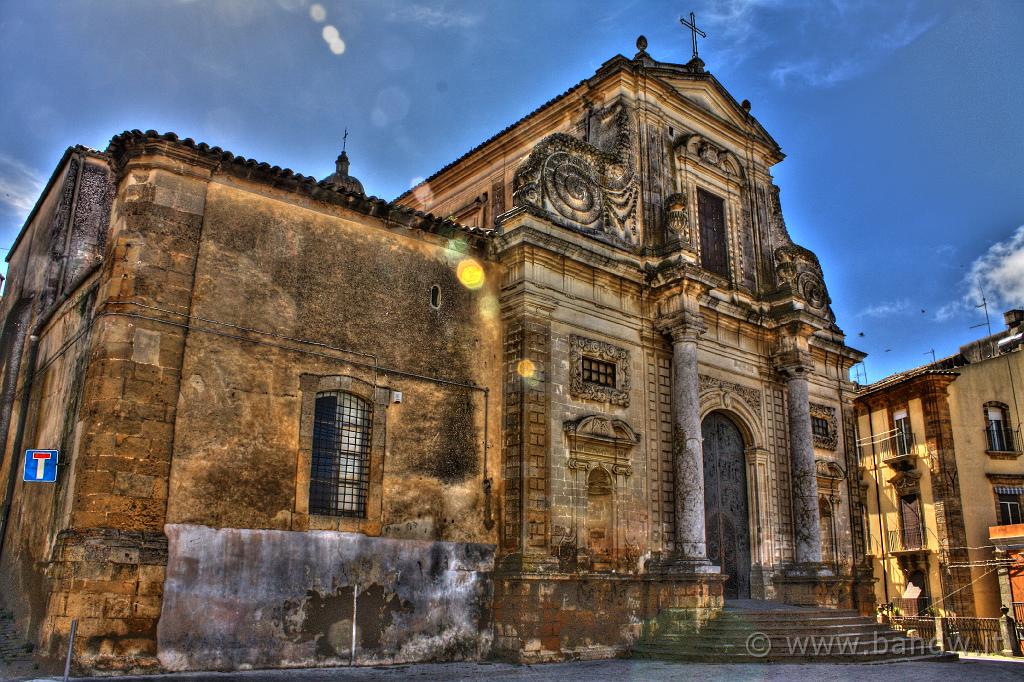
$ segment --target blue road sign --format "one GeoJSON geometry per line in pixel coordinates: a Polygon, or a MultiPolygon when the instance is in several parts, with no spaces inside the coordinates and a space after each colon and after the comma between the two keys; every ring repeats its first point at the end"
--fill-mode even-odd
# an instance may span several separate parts
{"type": "Polygon", "coordinates": [[[57,476],[58,450],[26,450],[23,477],[24,482],[54,482],[57,476]]]}

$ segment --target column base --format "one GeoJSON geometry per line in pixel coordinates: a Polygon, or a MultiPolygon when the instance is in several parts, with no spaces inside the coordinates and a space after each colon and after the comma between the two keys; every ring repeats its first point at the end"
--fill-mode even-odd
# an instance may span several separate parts
{"type": "Polygon", "coordinates": [[[649,574],[672,575],[706,575],[720,574],[721,570],[719,566],[712,564],[708,558],[693,558],[670,554],[665,557],[654,557],[646,563],[646,570],[649,574]]]}

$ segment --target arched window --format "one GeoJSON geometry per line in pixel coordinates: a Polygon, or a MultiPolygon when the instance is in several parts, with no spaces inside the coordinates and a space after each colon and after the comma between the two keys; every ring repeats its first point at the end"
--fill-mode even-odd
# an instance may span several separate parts
{"type": "Polygon", "coordinates": [[[325,391],[316,394],[313,430],[311,468],[309,494],[309,510],[311,514],[342,516],[365,517],[369,474],[369,462],[371,427],[371,405],[365,400],[350,393],[339,391],[325,391]]]}

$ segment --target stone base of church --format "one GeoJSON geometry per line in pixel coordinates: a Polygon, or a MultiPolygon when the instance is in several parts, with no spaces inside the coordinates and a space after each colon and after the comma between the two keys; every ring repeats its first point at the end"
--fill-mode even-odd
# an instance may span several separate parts
{"type": "Polygon", "coordinates": [[[781,571],[774,576],[773,583],[776,601],[794,605],[849,609],[855,608],[853,589],[854,581],[851,577],[837,576],[821,571],[808,570],[802,567],[781,571]]]}
{"type": "Polygon", "coordinates": [[[714,574],[630,575],[603,573],[575,574],[500,574],[494,575],[494,654],[500,658],[522,663],[615,657],[627,653],[639,638],[653,635],[664,627],[676,630],[698,629],[722,609],[724,576],[714,574]]]}

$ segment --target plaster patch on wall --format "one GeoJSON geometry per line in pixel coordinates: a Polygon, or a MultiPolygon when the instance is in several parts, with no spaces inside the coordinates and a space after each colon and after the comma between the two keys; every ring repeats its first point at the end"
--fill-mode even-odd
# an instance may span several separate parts
{"type": "Polygon", "coordinates": [[[476,659],[486,654],[491,645],[490,608],[494,546],[488,545],[371,538],[360,534],[329,531],[304,532],[214,528],[182,524],[164,526],[170,545],[163,604],[157,633],[159,662],[168,670],[197,670],[340,665],[349,663],[355,585],[356,655],[357,664],[407,663],[416,661],[476,659]]]}

